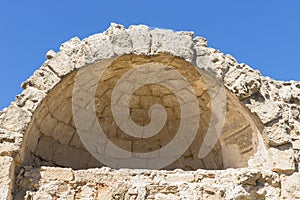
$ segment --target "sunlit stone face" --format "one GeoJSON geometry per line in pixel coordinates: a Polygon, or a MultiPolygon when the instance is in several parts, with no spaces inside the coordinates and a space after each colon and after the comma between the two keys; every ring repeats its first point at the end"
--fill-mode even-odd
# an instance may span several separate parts
{"type": "MultiPolygon", "coordinates": [[[[196,98],[199,111],[197,132],[190,145],[178,159],[168,165],[163,169],[174,169],[178,168],[186,170],[207,169],[223,169],[231,167],[246,167],[249,159],[257,150],[258,130],[254,121],[248,112],[231,93],[226,91],[226,108],[225,123],[222,129],[222,133],[208,155],[203,158],[199,158],[199,151],[207,134],[209,127],[219,122],[213,114],[211,104],[212,98],[205,77],[210,75],[200,73],[194,66],[182,59],[166,54],[160,54],[155,56],[125,55],[114,60],[106,69],[98,81],[94,98],[94,105],[98,123],[109,141],[118,147],[128,152],[135,153],[150,153],[155,152],[165,147],[173,141],[180,128],[182,117],[181,98],[188,102],[188,97],[175,95],[171,88],[164,85],[155,83],[145,84],[138,88],[131,94],[127,105],[131,120],[140,127],[145,127],[153,121],[151,106],[159,104],[164,108],[166,115],[163,125],[156,134],[149,137],[136,137],[120,128],[113,113],[113,104],[112,97],[114,90],[120,79],[133,70],[138,70],[140,66],[146,66],[150,63],[155,63],[163,67],[161,74],[174,70],[184,77],[190,85],[196,98]]],[[[44,165],[70,167],[77,169],[105,166],[93,156],[82,142],[75,125],[72,107],[72,99],[74,83],[76,79],[77,71],[66,76],[47,96],[35,113],[27,132],[23,148],[24,152],[23,161],[24,165],[32,164],[37,166],[44,165]]],[[[96,63],[90,66],[92,70],[98,70],[100,66],[96,63]]],[[[109,150],[104,148],[100,153],[104,154],[109,150]]],[[[179,84],[176,79],[169,84],[179,84]]],[[[92,128],[88,134],[94,134],[92,128]]],[[[136,83],[143,80],[135,79],[136,83]]],[[[155,157],[160,158],[160,153],[155,157]]],[[[83,84],[82,89],[86,89],[83,84]]],[[[126,93],[126,87],[123,92],[126,93]]]]}

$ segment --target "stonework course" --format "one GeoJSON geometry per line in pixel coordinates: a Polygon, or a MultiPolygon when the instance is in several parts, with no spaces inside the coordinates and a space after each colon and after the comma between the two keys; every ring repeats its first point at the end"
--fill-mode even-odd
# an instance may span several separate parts
{"type": "MultiPolygon", "coordinates": [[[[52,199],[125,199],[130,200],[201,199],[300,199],[300,82],[293,81],[285,82],[262,76],[260,72],[243,63],[239,63],[230,55],[209,47],[205,38],[194,36],[193,32],[178,32],[139,25],[127,27],[113,23],[105,32],[96,34],[82,40],[76,37],[62,44],[59,52],[48,50],[44,64],[27,80],[22,84],[23,90],[9,106],[0,112],[0,199],[52,199]],[[164,106],[167,115],[165,122],[158,134],[147,138],[140,138],[129,135],[117,125],[113,110],[114,102],[111,100],[116,86],[123,77],[140,66],[165,66],[155,78],[163,77],[171,70],[175,70],[182,75],[192,87],[200,113],[198,123],[199,127],[189,147],[170,164],[160,169],[153,168],[149,159],[142,163],[129,163],[127,168],[119,163],[108,166],[95,157],[82,139],[74,116],[79,116],[74,112],[75,92],[91,90],[89,78],[76,83],[79,73],[86,73],[86,77],[94,77],[106,62],[110,62],[108,66],[97,83],[95,95],[87,98],[94,105],[96,121],[89,120],[81,128],[89,134],[93,123],[99,123],[108,139],[115,145],[135,155],[153,152],[170,144],[174,139],[184,112],[193,113],[181,109],[181,101],[170,89],[157,84],[147,84],[134,91],[129,100],[129,111],[132,121],[140,126],[147,126],[152,120],[149,110],[154,103],[164,106]],[[215,111],[214,107],[224,102],[213,102],[219,92],[213,92],[219,87],[225,87],[224,94],[226,98],[226,111],[222,119],[215,111]],[[222,121],[221,134],[211,140],[216,140],[215,144],[207,140],[209,131],[216,132],[222,121]],[[211,147],[209,152],[201,157],[199,152],[203,146],[211,147]],[[209,82],[215,84],[210,87],[209,82]]],[[[94,151],[107,156],[110,149],[106,145],[94,151]]],[[[157,153],[152,159],[167,159],[168,155],[157,153]]],[[[91,108],[89,103],[85,105],[78,105],[83,112],[91,108]]],[[[115,159],[127,159],[117,154],[109,153],[115,159]]],[[[183,97],[189,95],[188,91],[179,90],[183,97]]],[[[178,81],[171,82],[170,88],[178,86],[178,81]]],[[[126,91],[132,86],[128,85],[122,89],[126,91]]],[[[144,82],[136,78],[135,82],[144,82]]]]}

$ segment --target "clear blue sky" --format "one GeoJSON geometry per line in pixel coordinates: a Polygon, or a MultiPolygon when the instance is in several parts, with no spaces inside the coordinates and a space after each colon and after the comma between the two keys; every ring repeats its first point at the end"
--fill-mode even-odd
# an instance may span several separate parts
{"type": "Polygon", "coordinates": [[[45,53],[50,49],[57,51],[61,43],[75,36],[82,39],[92,34],[104,31],[111,22],[121,23],[127,27],[132,24],[145,24],[152,27],[170,28],[176,30],[193,30],[196,34],[207,38],[210,46],[220,50],[225,53],[230,53],[240,62],[246,63],[253,68],[261,71],[263,75],[282,80],[300,80],[300,1],[294,0],[287,1],[267,0],[253,0],[249,1],[235,0],[202,1],[198,0],[190,1],[162,0],[140,1],[134,0],[127,1],[121,0],[98,1],[54,0],[50,1],[34,0],[22,1],[0,0],[0,70],[0,110],[4,107],[8,106],[21,91],[20,84],[28,78],[45,61],[45,53]]]}

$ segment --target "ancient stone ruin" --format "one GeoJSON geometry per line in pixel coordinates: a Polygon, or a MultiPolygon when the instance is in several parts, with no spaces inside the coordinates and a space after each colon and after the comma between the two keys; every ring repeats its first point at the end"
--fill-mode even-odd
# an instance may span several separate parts
{"type": "Polygon", "coordinates": [[[287,82],[272,80],[245,64],[237,62],[232,56],[208,47],[205,38],[194,36],[193,32],[174,32],[170,30],[152,29],[144,25],[132,26],[126,29],[122,25],[112,24],[105,32],[93,35],[82,40],[74,38],[62,44],[59,52],[49,51],[46,56],[46,61],[22,86],[24,90],[9,107],[0,112],[0,199],[132,199],[171,199],[300,199],[300,82],[291,81],[287,82]],[[100,141],[97,137],[99,125],[105,135],[100,141]],[[123,123],[119,116],[127,112],[129,120],[123,123]],[[129,123],[136,124],[130,131],[124,131],[129,123]],[[127,102],[127,111],[121,112],[123,108],[120,102],[127,102]],[[183,77],[177,79],[174,73],[168,78],[173,72],[183,77]],[[160,123],[159,132],[151,131],[158,127],[160,123]],[[130,95],[125,93],[131,91],[130,95]]]}

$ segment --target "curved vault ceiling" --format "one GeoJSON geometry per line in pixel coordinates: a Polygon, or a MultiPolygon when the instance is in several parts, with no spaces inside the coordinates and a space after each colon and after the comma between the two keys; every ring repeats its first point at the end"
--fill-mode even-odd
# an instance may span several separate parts
{"type": "MultiPolygon", "coordinates": [[[[129,152],[142,153],[152,152],[167,145],[175,136],[179,128],[181,111],[178,100],[169,88],[156,84],[147,84],[135,90],[129,101],[130,115],[133,121],[140,126],[146,126],[151,120],[149,113],[150,107],[155,104],[162,104],[167,114],[167,120],[160,132],[149,138],[141,138],[130,136],[120,129],[116,123],[112,114],[111,103],[111,95],[119,79],[128,71],[146,63],[158,63],[175,70],[184,76],[192,86],[197,97],[200,112],[199,125],[196,136],[192,144],[179,159],[169,165],[164,169],[173,169],[180,168],[185,170],[208,169],[218,169],[246,167],[249,159],[257,151],[259,131],[253,118],[236,97],[226,90],[227,103],[226,108],[226,118],[222,133],[217,143],[205,158],[198,158],[199,151],[212,119],[217,123],[211,111],[211,96],[203,76],[210,76],[204,72],[199,73],[193,65],[182,59],[165,53],[153,56],[133,55],[125,55],[118,58],[107,68],[98,83],[95,96],[95,107],[97,120],[109,140],[119,147],[129,152]]],[[[25,135],[22,148],[23,155],[22,160],[22,165],[30,165],[39,166],[44,165],[70,167],[74,169],[82,169],[94,167],[100,167],[105,165],[92,156],[82,143],[76,130],[72,112],[72,92],[78,71],[74,71],[64,77],[62,81],[49,93],[36,110],[25,135]]],[[[99,64],[96,63],[85,67],[91,67],[96,71],[99,64]]]]}

